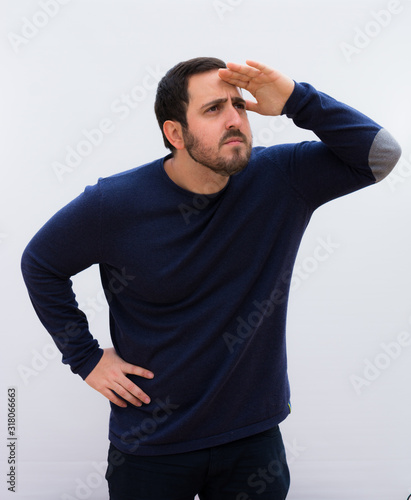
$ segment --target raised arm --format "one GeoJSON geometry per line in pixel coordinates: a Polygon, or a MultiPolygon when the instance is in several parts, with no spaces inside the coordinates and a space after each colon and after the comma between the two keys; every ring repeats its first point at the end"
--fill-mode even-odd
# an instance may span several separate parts
{"type": "Polygon", "coordinates": [[[281,73],[263,64],[248,60],[246,65],[227,63],[227,69],[219,69],[219,76],[226,82],[247,90],[254,96],[257,102],[247,101],[247,109],[265,115],[273,115],[286,114],[299,127],[313,131],[322,142],[316,143],[305,142],[296,146],[292,163],[289,167],[293,180],[313,204],[317,206],[331,199],[384,179],[394,167],[401,154],[401,148],[388,131],[360,112],[315,89],[307,83],[297,83],[281,73]]]}

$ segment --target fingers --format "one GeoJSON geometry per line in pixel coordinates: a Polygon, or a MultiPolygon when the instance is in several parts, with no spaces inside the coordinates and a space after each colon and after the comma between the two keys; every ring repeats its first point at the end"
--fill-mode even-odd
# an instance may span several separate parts
{"type": "Polygon", "coordinates": [[[227,68],[219,70],[219,75],[221,79],[228,83],[241,88],[252,91],[252,89],[256,86],[262,85],[271,82],[276,76],[276,72],[268,66],[259,62],[251,60],[247,60],[245,65],[229,62],[227,64],[227,68]]]}
{"type": "Polygon", "coordinates": [[[124,362],[123,371],[125,373],[139,376],[144,378],[151,379],[154,377],[154,374],[149,370],[143,368],[139,366],[130,364],[131,363],[124,362]]]}
{"type": "Polygon", "coordinates": [[[265,64],[256,61],[250,60],[246,60],[246,64],[258,70],[258,72],[261,72],[268,75],[273,72],[273,68],[270,67],[265,64]]]}
{"type": "MultiPolygon", "coordinates": [[[[258,67],[252,67],[252,65],[249,65],[247,60],[245,65],[229,62],[227,64],[227,68],[232,71],[232,72],[242,76],[247,79],[252,78],[253,78],[259,75],[260,73],[259,69],[256,68],[258,67]]],[[[258,65],[260,63],[254,63],[258,65]]]]}
{"type": "Polygon", "coordinates": [[[238,79],[241,81],[247,81],[251,79],[260,76],[262,73],[266,75],[270,75],[274,70],[270,67],[265,64],[256,61],[250,60],[246,60],[246,65],[230,62],[227,63],[227,69],[219,69],[220,76],[225,77],[233,77],[238,79]]]}
{"type": "Polygon", "coordinates": [[[123,361],[122,368],[122,375],[115,381],[117,385],[113,389],[118,395],[135,406],[139,406],[150,403],[150,397],[135,384],[125,375],[129,374],[134,375],[149,379],[153,379],[154,374],[150,371],[141,367],[123,361]]]}
{"type": "Polygon", "coordinates": [[[219,75],[221,79],[230,84],[239,87],[246,89],[249,83],[250,78],[245,75],[240,73],[241,72],[236,72],[230,69],[219,69],[219,75]]]}
{"type": "Polygon", "coordinates": [[[113,348],[104,350],[103,356],[92,372],[88,376],[85,380],[89,385],[107,398],[113,403],[121,407],[126,407],[128,402],[138,407],[146,404],[150,403],[150,397],[128,378],[127,375],[134,375],[148,379],[152,379],[154,375],[151,371],[124,361],[124,360],[117,355],[113,348]]]}
{"type": "Polygon", "coordinates": [[[250,92],[257,102],[247,101],[247,110],[255,112],[264,115],[278,116],[282,111],[287,101],[294,89],[295,82],[292,79],[267,65],[253,60],[248,59],[245,65],[235,63],[227,62],[227,68],[219,70],[219,76],[223,81],[250,92]]]}
{"type": "Polygon", "coordinates": [[[109,389],[105,389],[105,390],[98,391],[104,396],[111,402],[115,404],[120,407],[125,408],[127,407],[127,403],[125,401],[118,397],[116,395],[113,391],[109,389]]]}
{"type": "Polygon", "coordinates": [[[142,404],[149,404],[151,400],[149,396],[130,380],[126,377],[125,377],[114,384],[112,390],[116,393],[112,395],[117,399],[116,395],[120,396],[124,400],[138,407],[142,406],[142,404]]]}
{"type": "Polygon", "coordinates": [[[150,397],[129,379],[125,376],[121,375],[109,381],[100,388],[95,387],[100,393],[106,397],[113,403],[121,407],[127,407],[127,402],[135,406],[140,407],[143,403],[148,405],[151,401],[150,397]]]}

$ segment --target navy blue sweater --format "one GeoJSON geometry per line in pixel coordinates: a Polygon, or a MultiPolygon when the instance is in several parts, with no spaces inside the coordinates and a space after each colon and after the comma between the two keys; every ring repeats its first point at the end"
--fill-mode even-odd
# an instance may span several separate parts
{"type": "Polygon", "coordinates": [[[126,361],[153,371],[156,377],[151,380],[130,376],[151,398],[151,403],[138,408],[131,405],[123,409],[111,404],[110,441],[124,452],[147,455],[183,452],[220,444],[261,432],[281,422],[289,413],[290,393],[287,372],[285,329],[288,293],[293,265],[302,236],[314,210],[325,202],[372,184],[384,177],[399,159],[400,148],[387,131],[360,113],[305,84],[297,84],[283,111],[296,125],[314,131],[321,140],[253,149],[248,166],[240,173],[231,177],[223,190],[211,196],[194,194],[175,185],[164,171],[164,159],[101,180],[61,210],[36,234],[25,250],[22,261],[23,275],[36,311],[74,373],[86,378],[101,358],[102,350],[89,331],[85,315],[79,310],[72,290],[70,277],[94,264],[98,264],[110,311],[110,332],[116,352],[126,361]]]}

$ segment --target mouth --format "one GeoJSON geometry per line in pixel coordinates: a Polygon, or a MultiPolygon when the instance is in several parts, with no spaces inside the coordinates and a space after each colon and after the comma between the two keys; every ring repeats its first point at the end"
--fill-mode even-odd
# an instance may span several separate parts
{"type": "Polygon", "coordinates": [[[231,138],[223,144],[226,145],[238,145],[243,143],[244,141],[240,138],[235,137],[231,138]]]}

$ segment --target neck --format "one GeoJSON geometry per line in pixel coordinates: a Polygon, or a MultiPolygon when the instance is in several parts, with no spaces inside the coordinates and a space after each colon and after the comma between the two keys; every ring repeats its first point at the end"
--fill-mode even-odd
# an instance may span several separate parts
{"type": "Polygon", "coordinates": [[[208,195],[216,193],[223,189],[229,180],[229,176],[224,176],[213,171],[209,168],[193,160],[187,155],[181,156],[178,153],[164,162],[164,168],[167,174],[172,181],[179,186],[187,190],[197,194],[203,194],[208,195]]]}

